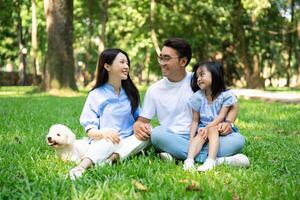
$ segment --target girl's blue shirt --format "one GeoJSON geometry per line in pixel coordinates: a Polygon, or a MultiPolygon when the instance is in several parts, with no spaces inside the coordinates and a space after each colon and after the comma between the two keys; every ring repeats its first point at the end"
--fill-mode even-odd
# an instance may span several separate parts
{"type": "Polygon", "coordinates": [[[222,107],[229,107],[237,103],[237,99],[233,92],[230,90],[225,91],[220,94],[213,102],[209,103],[205,94],[204,91],[199,90],[193,94],[190,98],[189,103],[193,110],[200,113],[200,124],[204,125],[205,126],[207,125],[215,119],[219,114],[222,107]]]}
{"type": "Polygon", "coordinates": [[[115,94],[113,86],[107,83],[91,91],[90,91],[87,98],[80,117],[80,122],[86,131],[92,128],[101,130],[105,130],[112,129],[118,132],[121,138],[125,138],[133,134],[133,125],[139,114],[140,107],[135,112],[132,116],[131,109],[131,103],[122,87],[119,95],[115,94]]]}

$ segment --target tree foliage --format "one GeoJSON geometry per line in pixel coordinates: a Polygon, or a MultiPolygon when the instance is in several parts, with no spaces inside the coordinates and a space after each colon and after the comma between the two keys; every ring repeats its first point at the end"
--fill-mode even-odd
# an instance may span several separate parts
{"type": "MultiPolygon", "coordinates": [[[[193,52],[193,58],[190,64],[209,59],[218,59],[224,63],[227,85],[236,85],[254,88],[263,88],[268,85],[275,86],[291,86],[296,84],[296,78],[300,83],[300,36],[299,32],[300,4],[299,0],[211,0],[200,1],[190,0],[171,1],[153,0],[132,0],[106,1],[88,0],[84,1],[74,0],[73,19],[73,42],[75,63],[74,64],[77,83],[87,84],[92,81],[98,55],[103,48],[118,47],[128,52],[132,62],[132,72],[137,81],[147,83],[160,77],[160,70],[156,59],[158,48],[167,37],[182,37],[188,40],[192,46],[193,52]]],[[[16,0],[8,1],[0,0],[0,67],[4,68],[7,63],[11,62],[18,66],[18,45],[16,23],[17,11],[15,6],[16,2],[21,3],[21,12],[24,36],[26,47],[30,53],[31,47],[31,21],[30,0],[20,1],[16,0]]],[[[46,54],[47,44],[47,34],[43,3],[36,0],[37,6],[38,34],[38,54],[37,58],[40,73],[44,73],[44,67],[47,62],[46,54]]],[[[29,72],[33,70],[31,61],[28,65],[29,72]]],[[[33,56],[27,55],[27,62],[31,60],[33,56]]]]}

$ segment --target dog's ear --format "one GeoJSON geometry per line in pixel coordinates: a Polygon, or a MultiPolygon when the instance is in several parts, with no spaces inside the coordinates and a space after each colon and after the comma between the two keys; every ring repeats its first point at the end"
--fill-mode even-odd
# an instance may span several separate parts
{"type": "Polygon", "coordinates": [[[73,132],[69,132],[71,133],[67,134],[67,142],[65,143],[69,144],[73,144],[76,138],[75,134],[73,132]]]}

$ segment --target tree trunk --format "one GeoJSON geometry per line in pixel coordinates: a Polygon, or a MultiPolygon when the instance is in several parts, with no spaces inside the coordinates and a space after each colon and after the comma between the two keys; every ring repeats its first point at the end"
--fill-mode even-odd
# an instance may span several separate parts
{"type": "MultiPolygon", "coordinates": [[[[294,49],[295,53],[295,57],[297,69],[297,77],[296,86],[299,87],[300,87],[300,18],[298,17],[294,18],[294,7],[295,5],[294,0],[292,2],[292,9],[294,22],[293,25],[294,25],[296,29],[295,38],[295,44],[294,49]]],[[[299,16],[300,13],[297,13],[296,16],[299,16]]]]}
{"type": "Polygon", "coordinates": [[[260,89],[264,89],[264,79],[261,77],[260,72],[260,67],[259,56],[256,52],[253,56],[253,72],[251,76],[251,81],[249,83],[249,87],[251,88],[260,89]]]}
{"type": "Polygon", "coordinates": [[[150,59],[151,55],[150,50],[148,47],[146,50],[145,61],[144,59],[144,64],[146,71],[145,69],[146,73],[145,71],[146,77],[146,84],[149,85],[150,81],[150,59]]]}
{"type": "Polygon", "coordinates": [[[86,56],[85,64],[79,66],[83,77],[83,84],[85,88],[89,83],[92,80],[89,80],[90,76],[90,75],[87,69],[90,67],[92,59],[93,59],[91,53],[93,51],[92,46],[92,41],[94,30],[93,26],[94,22],[93,16],[94,12],[95,1],[93,0],[89,0],[87,1],[88,11],[88,16],[89,20],[88,29],[89,33],[88,44],[88,48],[85,54],[86,56]]]}
{"type": "Polygon", "coordinates": [[[297,64],[298,68],[297,66],[298,71],[297,80],[297,86],[299,86],[300,88],[300,21],[298,18],[297,27],[297,44],[298,48],[295,49],[298,49],[296,53],[297,59],[297,64]]]}
{"type": "MultiPolygon", "coordinates": [[[[286,68],[286,81],[287,79],[286,86],[289,87],[290,87],[291,71],[291,61],[292,57],[293,43],[293,32],[289,32],[287,36],[288,38],[287,46],[288,50],[288,62],[286,68]]],[[[293,28],[294,16],[294,0],[291,0],[291,20],[290,25],[287,26],[288,31],[289,30],[293,28]]]]}
{"type": "Polygon", "coordinates": [[[286,85],[284,86],[289,87],[290,87],[291,71],[291,66],[292,50],[292,42],[291,44],[292,40],[290,35],[292,34],[289,34],[287,49],[288,47],[288,59],[286,67],[286,85]]]}
{"type": "MultiPolygon", "coordinates": [[[[261,71],[259,55],[258,51],[255,47],[254,50],[252,60],[253,67],[252,68],[251,79],[249,83],[250,88],[260,89],[264,89],[264,79],[261,75],[261,71]]],[[[255,27],[256,21],[256,17],[253,13],[251,17],[252,27],[255,27]]],[[[255,39],[256,41],[260,41],[260,37],[259,33],[256,33],[255,35],[255,39]]]]}
{"type": "Polygon", "coordinates": [[[161,50],[160,50],[158,42],[157,37],[155,30],[154,25],[155,16],[156,4],[155,0],[151,0],[150,9],[150,29],[151,39],[154,47],[157,54],[158,55],[160,55],[161,50]]]}
{"type": "Polygon", "coordinates": [[[44,0],[45,7],[46,13],[46,19],[48,38],[48,43],[46,67],[46,71],[49,70],[50,80],[49,89],[58,89],[65,88],[73,90],[78,90],[75,82],[74,71],[73,44],[73,0],[44,0]]]}
{"type": "Polygon", "coordinates": [[[242,11],[243,13],[243,8],[241,3],[240,0],[235,2],[232,17],[233,15],[233,34],[235,38],[235,41],[238,41],[237,46],[236,44],[239,54],[239,60],[241,61],[244,71],[245,78],[247,86],[248,88],[251,81],[251,77],[250,72],[249,63],[247,59],[249,57],[247,47],[245,35],[245,31],[243,25],[241,21],[242,11]]]}
{"type": "Polygon", "coordinates": [[[23,36],[23,31],[21,13],[21,9],[19,4],[17,4],[17,8],[18,10],[17,14],[18,24],[18,32],[19,50],[19,79],[18,84],[21,85],[26,85],[27,80],[26,73],[26,60],[27,50],[25,47],[25,42],[23,36]]]}
{"type": "Polygon", "coordinates": [[[33,84],[36,85],[37,85],[37,53],[38,49],[37,38],[37,21],[36,8],[36,4],[35,0],[32,0],[32,33],[31,37],[32,41],[32,56],[33,74],[33,84]]]}
{"type": "Polygon", "coordinates": [[[105,48],[105,46],[106,40],[105,42],[106,34],[106,25],[108,18],[108,0],[103,0],[101,4],[101,8],[100,17],[101,25],[100,42],[98,48],[100,54],[105,48]]]}

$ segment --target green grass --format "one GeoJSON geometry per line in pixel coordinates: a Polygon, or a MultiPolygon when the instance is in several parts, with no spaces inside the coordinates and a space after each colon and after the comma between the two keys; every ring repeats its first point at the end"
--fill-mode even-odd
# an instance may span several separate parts
{"type": "Polygon", "coordinates": [[[293,88],[283,87],[268,87],[264,90],[266,91],[273,92],[285,92],[296,93],[300,93],[300,88],[298,87],[293,88]]]}
{"type": "Polygon", "coordinates": [[[46,93],[33,93],[33,87],[20,88],[16,87],[0,87],[0,199],[202,199],[300,199],[300,161],[299,157],[300,151],[299,147],[300,143],[299,137],[300,133],[300,105],[273,103],[268,103],[256,100],[240,100],[240,112],[237,124],[246,138],[246,145],[243,152],[251,158],[251,167],[247,169],[242,169],[225,166],[219,166],[213,170],[204,174],[190,173],[182,171],[182,163],[165,163],[158,158],[151,147],[146,156],[140,155],[134,156],[120,164],[98,168],[94,168],[88,171],[83,178],[74,182],[64,178],[68,171],[75,164],[71,163],[65,163],[54,156],[54,151],[46,145],[45,135],[52,124],[61,123],[68,125],[79,137],[85,135],[79,123],[79,117],[87,94],[83,92],[77,97],[63,97],[51,96],[46,93]],[[144,185],[148,190],[139,190],[135,185],[136,180],[144,185]],[[194,190],[186,189],[194,183],[194,190]]]}

